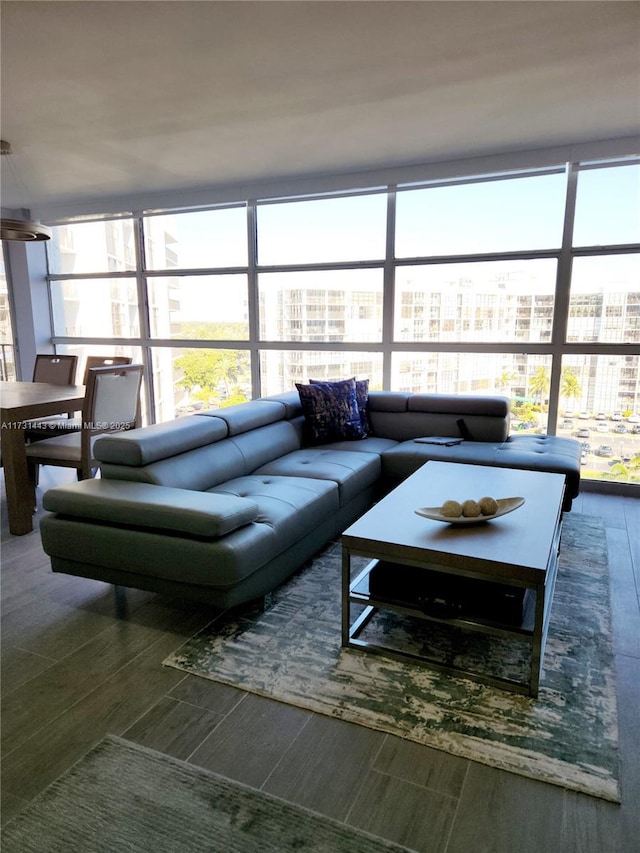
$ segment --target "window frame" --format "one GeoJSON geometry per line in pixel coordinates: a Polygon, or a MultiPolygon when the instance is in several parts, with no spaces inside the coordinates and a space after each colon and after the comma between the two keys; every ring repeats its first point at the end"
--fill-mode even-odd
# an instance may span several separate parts
{"type": "MultiPolygon", "coordinates": [[[[138,291],[140,337],[94,339],[52,335],[54,347],[69,344],[119,344],[140,346],[147,371],[148,409],[154,421],[155,413],[150,365],[154,349],[180,347],[245,350],[250,358],[252,397],[262,395],[261,355],[269,350],[299,352],[325,350],[372,354],[382,359],[382,387],[390,390],[392,373],[391,361],[404,353],[433,353],[522,354],[551,358],[548,419],[551,434],[558,422],[562,363],[563,357],[598,355],[639,355],[640,349],[635,343],[607,343],[596,341],[567,341],[567,330],[572,266],[574,258],[640,252],[640,243],[573,247],[572,240],[579,175],[585,169],[609,169],[640,162],[640,158],[625,157],[594,162],[567,162],[536,169],[514,169],[407,183],[387,183],[369,187],[282,197],[250,198],[230,204],[203,206],[199,210],[214,210],[227,207],[245,207],[248,264],[242,267],[149,269],[144,262],[144,228],[147,217],[191,211],[195,209],[151,211],[142,210],[116,216],[94,217],[104,221],[132,218],[135,232],[135,274],[138,291]],[[487,342],[399,341],[394,339],[395,272],[402,267],[534,259],[555,258],[557,269],[554,296],[553,322],[549,341],[487,342]],[[565,175],[566,189],[561,246],[554,248],[533,250],[403,258],[395,258],[396,206],[398,194],[420,188],[496,181],[560,172],[565,175]],[[263,340],[260,336],[258,276],[263,274],[316,271],[380,269],[383,277],[382,336],[380,341],[353,341],[339,344],[335,341],[263,340]],[[384,258],[317,263],[259,264],[257,256],[258,234],[257,210],[262,205],[357,196],[386,194],[386,240],[384,258]],[[195,340],[180,338],[163,339],[151,337],[147,280],[164,276],[226,275],[246,273],[248,285],[249,340],[195,340]]],[[[46,277],[48,287],[57,280],[129,277],[131,272],[79,273],[57,273],[49,271],[46,277]]]]}

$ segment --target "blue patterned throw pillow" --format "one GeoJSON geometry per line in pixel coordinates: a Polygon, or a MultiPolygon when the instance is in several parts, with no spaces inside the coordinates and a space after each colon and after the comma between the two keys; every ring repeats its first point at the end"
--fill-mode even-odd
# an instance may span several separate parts
{"type": "MultiPolygon", "coordinates": [[[[359,380],[356,379],[356,396],[358,409],[360,414],[361,424],[366,435],[370,435],[372,432],[371,424],[368,413],[368,401],[369,379],[359,380]]],[[[309,379],[309,383],[315,385],[323,383],[323,380],[309,379]]]]}
{"type": "Polygon", "coordinates": [[[365,438],[366,434],[362,426],[357,400],[355,378],[336,382],[324,382],[306,385],[296,383],[304,416],[310,428],[312,442],[318,443],[341,440],[355,440],[365,438]]]}

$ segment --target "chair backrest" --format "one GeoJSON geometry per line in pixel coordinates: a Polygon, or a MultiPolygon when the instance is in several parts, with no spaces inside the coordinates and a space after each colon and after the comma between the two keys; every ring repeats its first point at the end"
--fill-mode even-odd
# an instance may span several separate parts
{"type": "Polygon", "coordinates": [[[77,355],[63,355],[37,354],[34,366],[32,382],[42,382],[59,385],[71,385],[75,384],[75,379],[78,359],[77,355]]]}
{"type": "Polygon", "coordinates": [[[104,432],[111,432],[130,429],[140,426],[140,393],[143,371],[142,364],[128,364],[105,367],[90,368],[87,376],[85,398],[82,415],[83,419],[82,432],[84,440],[89,444],[91,435],[104,432]]]}
{"type": "Polygon", "coordinates": [[[83,384],[87,385],[88,371],[91,369],[97,367],[107,367],[121,365],[127,365],[132,363],[132,358],[129,356],[102,356],[88,355],[86,358],[83,382],[83,384]]]}
{"type": "Polygon", "coordinates": [[[125,430],[140,426],[140,391],[144,367],[140,363],[107,367],[91,368],[87,378],[80,433],[80,458],[78,458],[77,445],[61,446],[53,439],[36,442],[25,449],[31,465],[31,477],[38,464],[50,464],[67,467],[75,467],[78,471],[78,479],[86,479],[92,477],[97,464],[92,457],[92,438],[95,434],[125,430]]]}

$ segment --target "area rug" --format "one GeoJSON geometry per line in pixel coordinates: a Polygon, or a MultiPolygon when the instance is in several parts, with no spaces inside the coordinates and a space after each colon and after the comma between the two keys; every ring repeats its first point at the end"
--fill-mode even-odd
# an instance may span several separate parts
{"type": "MultiPolygon", "coordinates": [[[[340,548],[337,541],[273,595],[271,605],[262,613],[231,620],[217,620],[164,661],[166,665],[300,707],[406,738],[471,760],[619,803],[617,700],[612,645],[608,563],[604,528],[601,519],[570,513],[564,519],[559,567],[539,696],[534,699],[426,667],[340,647],[340,548]]],[[[528,662],[525,645],[390,615],[376,617],[367,629],[372,640],[380,634],[418,652],[428,647],[430,654],[503,671],[511,677],[528,662]]]]}
{"type": "Polygon", "coordinates": [[[201,853],[327,853],[407,853],[405,848],[356,830],[338,822],[189,764],[109,735],[85,757],[49,787],[2,829],[2,853],[201,853]]]}

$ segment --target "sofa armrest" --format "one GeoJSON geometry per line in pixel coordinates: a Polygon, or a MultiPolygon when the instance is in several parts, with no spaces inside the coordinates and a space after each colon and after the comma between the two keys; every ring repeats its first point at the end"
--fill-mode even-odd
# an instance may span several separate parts
{"type": "Polygon", "coordinates": [[[252,501],[238,496],[208,493],[133,482],[96,479],[88,479],[79,482],[50,489],[44,495],[43,506],[46,510],[70,516],[113,524],[140,527],[146,527],[209,539],[217,539],[255,520],[258,515],[258,506],[252,501]]]}

